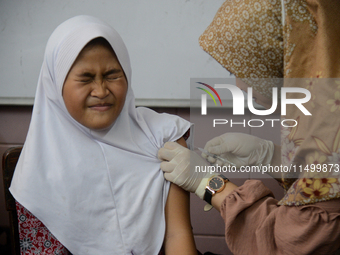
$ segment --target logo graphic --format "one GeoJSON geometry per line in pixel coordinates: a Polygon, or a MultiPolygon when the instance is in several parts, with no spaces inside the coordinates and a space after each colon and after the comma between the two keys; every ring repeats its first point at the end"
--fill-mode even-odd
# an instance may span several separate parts
{"type": "MultiPolygon", "coordinates": [[[[313,115],[301,104],[308,102],[311,98],[311,94],[308,90],[303,88],[289,87],[282,87],[281,90],[281,115],[286,115],[286,107],[288,104],[292,104],[302,111],[303,115],[313,115]],[[291,98],[287,98],[287,93],[300,93],[306,96],[303,98],[299,98],[293,99],[291,98]]],[[[233,101],[233,115],[244,115],[244,103],[245,101],[243,93],[241,89],[233,85],[227,84],[215,84],[214,88],[210,86],[210,85],[200,82],[196,82],[202,85],[206,86],[212,90],[216,94],[219,99],[222,107],[222,102],[218,93],[216,92],[215,88],[219,89],[227,89],[231,92],[233,101]]],[[[278,104],[278,88],[272,88],[272,104],[271,108],[263,110],[259,110],[254,107],[253,102],[253,94],[252,87],[247,87],[247,96],[248,108],[253,114],[262,116],[267,115],[274,113],[277,108],[278,104]]],[[[201,94],[201,114],[206,116],[207,112],[207,103],[206,94],[201,94]]],[[[198,87],[197,88],[202,90],[209,94],[217,106],[215,99],[212,94],[208,90],[198,87]]]]}
{"type": "MultiPolygon", "coordinates": [[[[215,93],[215,94],[218,98],[221,105],[222,107],[222,102],[220,97],[216,90],[211,86],[207,84],[200,82],[196,82],[199,84],[203,85],[207,87],[215,93]]],[[[198,87],[195,87],[204,91],[208,94],[210,95],[210,96],[213,100],[215,104],[216,107],[217,104],[214,97],[208,90],[198,87]]],[[[205,94],[204,96],[206,96],[205,94]]]]}
{"type": "MultiPolygon", "coordinates": [[[[311,116],[311,113],[307,110],[303,104],[308,102],[311,98],[311,93],[306,89],[298,87],[284,87],[280,88],[280,95],[277,87],[272,87],[272,104],[270,108],[261,109],[257,109],[254,107],[253,96],[253,88],[248,86],[246,95],[244,95],[242,90],[235,85],[227,84],[214,84],[214,87],[202,82],[195,82],[197,83],[206,87],[207,88],[195,87],[207,93],[205,93],[201,94],[201,115],[207,115],[207,94],[212,98],[216,106],[218,105],[213,94],[215,94],[219,100],[221,106],[223,106],[221,98],[215,89],[220,89],[227,90],[231,93],[231,97],[233,106],[233,115],[245,115],[245,103],[247,103],[248,109],[252,114],[260,116],[267,116],[275,113],[278,107],[281,111],[281,115],[285,117],[287,105],[293,105],[299,109],[304,115],[311,116]],[[286,95],[290,93],[299,94],[298,98],[292,98],[286,95]]],[[[274,122],[280,122],[283,127],[293,127],[298,124],[296,120],[292,119],[282,119],[284,120],[269,118],[267,119],[243,119],[243,121],[236,121],[232,119],[228,120],[226,119],[213,119],[212,126],[223,125],[230,123],[230,127],[237,125],[241,125],[246,128],[246,124],[250,127],[262,127],[265,122],[270,122],[272,127],[274,127],[274,122]]]]}
{"type": "MultiPolygon", "coordinates": [[[[202,115],[206,115],[207,113],[207,99],[206,94],[202,94],[201,97],[201,113],[202,115]]],[[[219,101],[222,107],[222,102],[220,97],[216,90],[211,86],[207,84],[201,82],[197,82],[197,83],[205,86],[215,93],[215,94],[219,100],[219,101]]],[[[215,104],[216,107],[217,105],[216,101],[213,95],[206,89],[199,87],[195,87],[204,91],[208,94],[210,95],[210,96],[213,100],[215,104]]]]}

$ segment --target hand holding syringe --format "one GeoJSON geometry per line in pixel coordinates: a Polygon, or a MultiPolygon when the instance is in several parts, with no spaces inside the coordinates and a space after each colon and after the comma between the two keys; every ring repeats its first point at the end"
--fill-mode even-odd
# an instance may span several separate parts
{"type": "Polygon", "coordinates": [[[204,149],[199,147],[195,147],[195,149],[197,149],[203,153],[209,156],[219,160],[226,164],[233,165],[231,166],[236,166],[235,164],[220,156],[216,154],[213,154],[204,149]]]}

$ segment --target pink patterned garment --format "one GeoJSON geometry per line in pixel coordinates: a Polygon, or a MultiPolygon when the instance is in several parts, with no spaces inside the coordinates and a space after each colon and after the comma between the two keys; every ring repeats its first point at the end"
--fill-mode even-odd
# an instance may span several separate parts
{"type": "MultiPolygon", "coordinates": [[[[16,201],[17,214],[18,216],[19,234],[21,255],[34,254],[43,254],[66,255],[72,255],[52,234],[43,223],[39,220],[20,204],[16,201]]],[[[158,255],[165,255],[163,248],[158,255]]]]}
{"type": "Polygon", "coordinates": [[[40,221],[26,209],[20,204],[16,202],[17,213],[18,217],[19,233],[21,254],[46,254],[63,255],[67,255],[71,254],[50,232],[42,222],[40,221]]]}

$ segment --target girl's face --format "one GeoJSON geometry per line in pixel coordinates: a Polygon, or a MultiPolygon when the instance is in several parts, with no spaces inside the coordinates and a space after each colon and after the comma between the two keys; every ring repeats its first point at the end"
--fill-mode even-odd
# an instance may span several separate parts
{"type": "Polygon", "coordinates": [[[70,70],[66,78],[63,88],[63,97],[67,110],[73,118],[81,124],[88,128],[98,130],[108,128],[115,122],[121,111],[124,105],[128,87],[124,72],[113,50],[101,44],[87,46],[81,51],[70,70]]]}

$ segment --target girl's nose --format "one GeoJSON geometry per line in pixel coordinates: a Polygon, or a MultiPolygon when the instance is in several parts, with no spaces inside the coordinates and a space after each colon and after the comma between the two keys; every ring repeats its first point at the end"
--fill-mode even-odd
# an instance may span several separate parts
{"type": "Polygon", "coordinates": [[[94,80],[93,83],[93,89],[91,93],[91,97],[92,96],[100,98],[104,98],[109,94],[109,90],[108,89],[105,81],[103,80],[94,80]]]}

